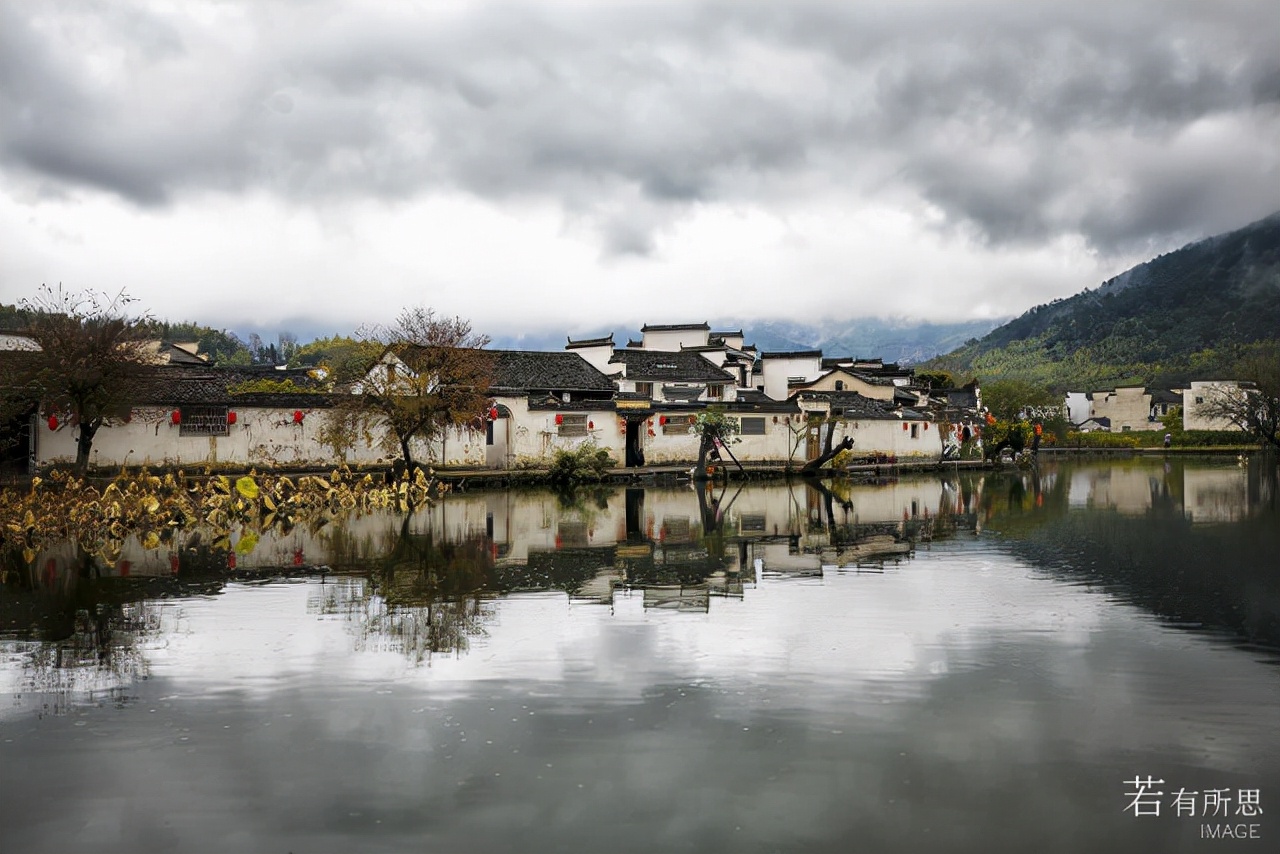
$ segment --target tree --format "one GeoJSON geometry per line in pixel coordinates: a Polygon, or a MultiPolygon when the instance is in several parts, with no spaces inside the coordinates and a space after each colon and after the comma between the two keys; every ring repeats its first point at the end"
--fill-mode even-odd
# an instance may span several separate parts
{"type": "Polygon", "coordinates": [[[1046,388],[1021,380],[1009,379],[990,382],[982,386],[982,400],[986,407],[1000,419],[1017,419],[1029,416],[1047,417],[1049,410],[1061,410],[1064,400],[1046,388]]]}
{"type": "Polygon", "coordinates": [[[122,291],[112,299],[94,292],[72,293],[42,285],[37,298],[20,303],[30,319],[26,330],[41,349],[33,354],[21,383],[38,401],[42,414],[67,417],[78,430],[75,470],[82,474],[87,468],[94,437],[103,424],[128,415],[133,389],[147,366],[155,362],[147,341],[148,316],[128,317],[124,311],[135,301],[122,291]]]}
{"type": "Polygon", "coordinates": [[[1280,342],[1267,342],[1248,347],[1244,355],[1236,362],[1235,372],[1242,382],[1238,387],[1220,386],[1210,391],[1200,409],[1202,415],[1231,422],[1259,441],[1275,448],[1280,448],[1280,342]]]}
{"type": "Polygon", "coordinates": [[[923,384],[928,388],[934,390],[942,390],[956,388],[956,383],[954,375],[948,371],[940,369],[931,369],[929,370],[916,370],[914,376],[916,381],[923,384]]]}
{"type": "Polygon", "coordinates": [[[710,407],[697,415],[693,424],[693,432],[700,437],[698,456],[693,477],[696,481],[708,479],[707,468],[707,460],[709,456],[719,459],[719,449],[735,441],[738,430],[738,419],[729,417],[721,407],[710,407]]]}
{"type": "Polygon", "coordinates": [[[816,426],[821,423],[825,423],[826,428],[821,451],[818,456],[807,461],[801,469],[801,473],[807,476],[814,475],[824,466],[844,451],[852,451],[855,442],[851,436],[846,435],[840,443],[833,444],[835,428],[842,419],[834,413],[829,413],[824,422],[811,417],[810,426],[816,426]]]}
{"type": "Polygon", "coordinates": [[[382,445],[392,452],[399,451],[407,473],[411,474],[416,466],[411,445],[415,439],[430,442],[441,438],[449,428],[479,430],[491,401],[488,391],[494,364],[494,354],[482,349],[489,341],[488,337],[474,332],[468,320],[438,317],[431,309],[419,307],[404,310],[393,325],[362,330],[359,336],[364,359],[348,361],[347,366],[360,365],[359,374],[336,377],[339,383],[349,384],[353,393],[345,396],[333,418],[358,426],[368,435],[380,434],[382,445]]]}

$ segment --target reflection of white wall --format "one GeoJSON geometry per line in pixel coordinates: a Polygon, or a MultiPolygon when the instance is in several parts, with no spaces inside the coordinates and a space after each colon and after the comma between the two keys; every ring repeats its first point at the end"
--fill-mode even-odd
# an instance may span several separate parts
{"type": "Polygon", "coordinates": [[[1238,521],[1248,516],[1247,471],[1242,468],[1220,469],[1200,469],[1186,468],[1183,473],[1184,514],[1194,522],[1229,522],[1238,521]]]}
{"type": "Polygon", "coordinates": [[[1159,483],[1152,469],[1139,466],[1131,468],[1121,468],[1117,466],[1079,469],[1073,472],[1069,487],[1069,504],[1076,507],[1085,506],[1109,507],[1130,515],[1138,515],[1146,512],[1151,508],[1153,490],[1158,490],[1159,483]]]}

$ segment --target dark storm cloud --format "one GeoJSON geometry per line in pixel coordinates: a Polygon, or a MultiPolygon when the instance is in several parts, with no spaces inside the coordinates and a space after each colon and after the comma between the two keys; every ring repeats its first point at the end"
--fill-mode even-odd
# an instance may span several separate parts
{"type": "Polygon", "coordinates": [[[1280,123],[1280,13],[1273,2],[1078,4],[688,4],[481,6],[431,11],[426,18],[333,3],[226,6],[211,24],[86,4],[23,20],[12,5],[0,12],[0,96],[7,119],[0,131],[0,158],[49,193],[89,185],[145,205],[164,205],[190,191],[269,191],[299,202],[369,196],[392,199],[451,190],[493,200],[553,200],[573,223],[593,228],[608,253],[648,253],[656,236],[700,202],[784,207],[817,193],[860,199],[886,193],[921,200],[941,210],[945,228],[963,227],[990,243],[1032,243],[1078,233],[1102,251],[1235,226],[1280,207],[1280,173],[1273,148],[1280,123]]]}

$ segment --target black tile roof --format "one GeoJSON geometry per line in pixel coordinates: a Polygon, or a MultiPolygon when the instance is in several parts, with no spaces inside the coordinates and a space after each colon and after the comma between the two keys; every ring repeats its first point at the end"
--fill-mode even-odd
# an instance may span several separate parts
{"type": "Polygon", "coordinates": [[[650,382],[669,382],[720,383],[731,382],[735,379],[731,374],[717,367],[697,352],[687,351],[664,352],[626,349],[615,351],[610,363],[623,363],[626,367],[626,378],[631,381],[650,382]]]}
{"type": "Polygon", "coordinates": [[[822,357],[822,350],[814,350],[789,351],[767,352],[759,354],[761,359],[800,358],[822,357]]]}
{"type": "Polygon", "coordinates": [[[654,325],[646,324],[642,326],[641,332],[656,331],[711,330],[709,324],[705,322],[697,324],[676,324],[654,325]]]}
{"type": "Polygon", "coordinates": [[[324,391],[306,370],[281,370],[262,368],[170,365],[148,368],[139,374],[131,402],[135,405],[173,405],[196,404],[276,407],[328,407],[332,405],[332,395],[324,391]],[[232,386],[261,380],[276,381],[291,380],[295,385],[310,390],[300,393],[258,392],[235,394],[229,390],[232,386]]]}
{"type": "Polygon", "coordinates": [[[613,332],[608,335],[603,337],[575,340],[567,336],[567,340],[566,349],[585,348],[600,346],[614,347],[613,332]]]}
{"type": "Polygon", "coordinates": [[[615,387],[611,380],[575,352],[503,350],[492,350],[495,360],[491,391],[595,391],[612,393],[615,387]]]}
{"type": "Polygon", "coordinates": [[[837,392],[805,392],[801,394],[805,400],[828,401],[833,412],[841,412],[847,416],[865,419],[926,420],[929,416],[918,411],[896,407],[890,402],[873,399],[851,391],[837,392]]]}

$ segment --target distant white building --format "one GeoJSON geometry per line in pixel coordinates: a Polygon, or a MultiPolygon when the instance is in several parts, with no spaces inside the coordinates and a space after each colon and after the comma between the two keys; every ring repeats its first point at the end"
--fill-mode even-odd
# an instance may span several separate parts
{"type": "Polygon", "coordinates": [[[1240,430],[1240,426],[1224,418],[1213,418],[1205,412],[1208,402],[1225,397],[1238,397],[1243,394],[1241,382],[1231,380],[1211,380],[1209,381],[1193,381],[1183,393],[1183,430],[1240,430]]]}

